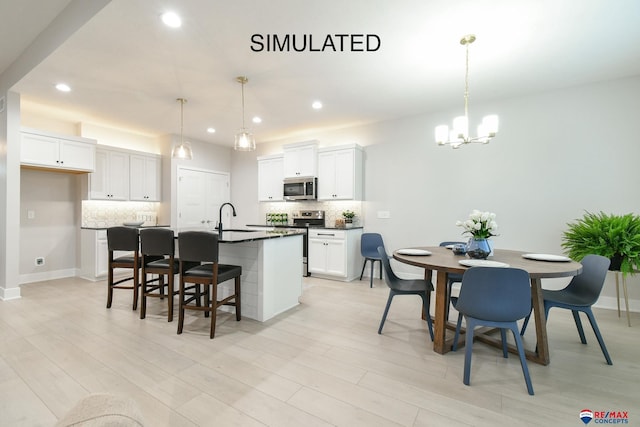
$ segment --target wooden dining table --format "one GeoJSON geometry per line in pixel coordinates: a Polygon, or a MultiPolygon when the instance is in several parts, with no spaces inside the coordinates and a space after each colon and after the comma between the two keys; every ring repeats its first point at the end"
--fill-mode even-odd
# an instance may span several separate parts
{"type": "MultiPolygon", "coordinates": [[[[447,338],[447,329],[451,331],[455,330],[455,325],[448,320],[449,289],[447,285],[449,273],[463,274],[468,268],[460,264],[459,260],[470,259],[465,255],[455,255],[452,250],[445,247],[435,246],[410,248],[429,252],[431,255],[406,255],[394,251],[393,258],[402,263],[425,269],[424,278],[431,282],[433,273],[436,270],[435,297],[435,313],[433,317],[434,329],[433,350],[438,353],[444,354],[450,351],[453,343],[453,336],[452,332],[447,338]]],[[[545,261],[528,259],[523,257],[527,252],[499,249],[495,249],[493,255],[488,260],[500,262],[515,268],[519,268],[528,272],[530,276],[533,316],[535,322],[536,340],[535,350],[526,349],[525,353],[528,360],[545,365],[550,362],[541,280],[547,278],[571,277],[580,274],[582,270],[582,265],[574,261],[545,261]]],[[[477,331],[474,335],[478,340],[501,348],[502,344],[500,339],[488,331],[477,331]]],[[[509,345],[509,351],[518,354],[515,346],[509,345]]],[[[459,345],[464,345],[464,340],[460,339],[459,345]]]]}

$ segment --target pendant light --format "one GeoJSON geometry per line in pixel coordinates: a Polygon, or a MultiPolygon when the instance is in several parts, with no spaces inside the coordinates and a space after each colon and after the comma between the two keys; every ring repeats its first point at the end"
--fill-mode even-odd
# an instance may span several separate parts
{"type": "Polygon", "coordinates": [[[476,39],[476,35],[470,34],[465,36],[460,40],[460,44],[466,47],[466,67],[465,80],[464,103],[464,116],[454,117],[453,124],[453,128],[450,132],[447,125],[440,125],[435,128],[435,136],[436,142],[440,145],[449,145],[453,148],[460,148],[463,144],[476,143],[487,143],[498,133],[498,116],[494,115],[490,115],[483,118],[482,122],[478,127],[478,132],[476,137],[470,137],[469,132],[468,109],[468,86],[469,64],[469,47],[476,39]]]}
{"type": "Polygon", "coordinates": [[[184,104],[188,101],[184,98],[177,98],[177,101],[180,102],[181,107],[180,130],[180,144],[173,147],[171,156],[173,157],[171,158],[190,160],[192,159],[193,155],[190,142],[184,142],[183,131],[183,110],[184,104]]]}
{"type": "Polygon", "coordinates": [[[245,127],[244,89],[244,85],[248,82],[248,78],[244,76],[240,76],[236,78],[237,82],[241,84],[242,90],[242,127],[239,132],[235,136],[234,149],[238,151],[252,151],[256,149],[256,144],[254,136],[245,127]]]}

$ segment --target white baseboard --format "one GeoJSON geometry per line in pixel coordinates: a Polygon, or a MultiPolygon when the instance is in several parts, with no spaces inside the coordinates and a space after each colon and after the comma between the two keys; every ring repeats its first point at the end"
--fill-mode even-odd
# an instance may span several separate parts
{"type": "MultiPolygon", "coordinates": [[[[617,310],[617,304],[616,297],[601,296],[593,307],[599,308],[617,310]]],[[[629,312],[640,312],[640,300],[629,299],[629,312]]],[[[624,298],[621,294],[620,299],[620,307],[621,313],[626,313],[626,310],[624,298]]]]}
{"type": "Polygon", "coordinates": [[[22,274],[19,279],[21,284],[37,282],[49,280],[59,279],[63,278],[74,277],[80,273],[80,270],[76,268],[69,269],[65,269],[61,270],[50,271],[39,273],[22,274]]]}
{"type": "Polygon", "coordinates": [[[21,298],[20,289],[19,287],[12,288],[8,288],[8,289],[0,287],[0,300],[7,301],[11,300],[20,299],[21,298]]]}

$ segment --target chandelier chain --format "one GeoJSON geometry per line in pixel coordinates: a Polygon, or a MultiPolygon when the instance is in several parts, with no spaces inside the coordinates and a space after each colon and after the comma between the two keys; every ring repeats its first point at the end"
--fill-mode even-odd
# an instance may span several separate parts
{"type": "Polygon", "coordinates": [[[179,100],[181,104],[181,121],[180,130],[181,142],[181,146],[184,142],[183,135],[183,121],[184,123],[183,116],[183,112],[185,99],[181,98],[179,98],[179,100]]]}
{"type": "Polygon", "coordinates": [[[465,44],[466,50],[466,60],[465,65],[466,69],[465,74],[465,80],[464,103],[464,109],[465,117],[469,118],[468,117],[468,91],[469,85],[468,81],[469,77],[469,46],[470,42],[465,44]]]}
{"type": "Polygon", "coordinates": [[[245,129],[245,112],[244,93],[244,89],[245,81],[243,81],[241,82],[242,110],[242,128],[245,129]]]}

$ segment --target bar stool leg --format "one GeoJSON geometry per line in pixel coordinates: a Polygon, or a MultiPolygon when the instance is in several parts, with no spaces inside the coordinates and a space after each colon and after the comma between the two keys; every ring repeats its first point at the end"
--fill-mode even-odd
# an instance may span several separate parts
{"type": "Polygon", "coordinates": [[[146,315],[146,306],[147,300],[146,296],[147,288],[147,275],[143,268],[141,284],[141,304],[140,319],[145,319],[146,315]]]}
{"type": "Polygon", "coordinates": [[[173,303],[174,295],[174,275],[172,271],[169,271],[168,276],[168,291],[167,295],[168,301],[168,322],[171,322],[173,320],[173,316],[174,302],[173,303]]]}
{"type": "Polygon", "coordinates": [[[133,277],[133,308],[134,312],[137,308],[138,299],[139,283],[139,262],[136,254],[136,260],[134,264],[133,277]]]}
{"type": "Polygon", "coordinates": [[[184,317],[184,281],[181,273],[181,275],[179,283],[179,308],[178,306],[179,314],[179,318],[178,323],[177,334],[181,334],[183,329],[184,317]]]}
{"type": "Polygon", "coordinates": [[[207,289],[211,286],[212,290],[211,291],[211,300],[208,299],[208,290],[207,291],[207,301],[206,299],[208,310],[210,313],[211,318],[210,335],[210,339],[213,339],[215,335],[216,321],[217,315],[217,283],[213,283],[205,285],[207,289]]]}

